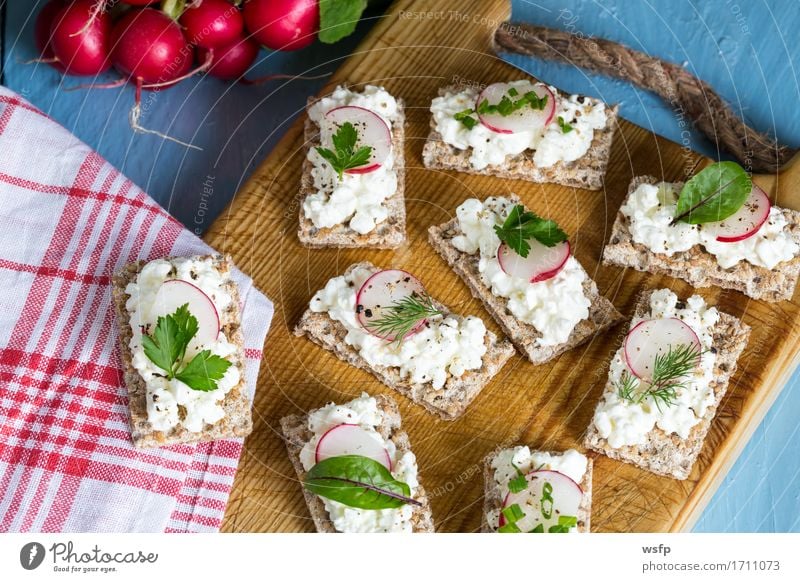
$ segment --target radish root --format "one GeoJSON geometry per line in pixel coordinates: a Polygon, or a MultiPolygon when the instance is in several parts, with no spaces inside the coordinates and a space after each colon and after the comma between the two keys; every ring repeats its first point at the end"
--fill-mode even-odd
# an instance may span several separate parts
{"type": "Polygon", "coordinates": [[[137,78],[135,101],[135,106],[129,111],[129,122],[131,127],[135,132],[156,135],[164,139],[181,145],[185,147],[197,150],[202,151],[200,147],[183,141],[163,133],[141,126],[139,122],[141,117],[141,91],[143,86],[140,78],[137,78]]]}
{"type": "Polygon", "coordinates": [[[70,34],[70,37],[80,36],[86,33],[90,26],[97,16],[105,10],[108,0],[97,0],[86,22],[82,28],[74,33],[70,34]]]}

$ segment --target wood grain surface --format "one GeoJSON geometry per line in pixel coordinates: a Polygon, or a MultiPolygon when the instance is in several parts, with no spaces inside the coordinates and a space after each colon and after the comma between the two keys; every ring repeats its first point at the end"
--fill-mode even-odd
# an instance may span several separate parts
{"type": "MultiPolygon", "coordinates": [[[[461,313],[481,316],[495,333],[499,329],[461,282],[427,244],[426,228],[452,219],[455,208],[466,198],[517,193],[530,208],[557,221],[570,234],[576,256],[619,310],[630,315],[636,294],[643,288],[670,287],[683,297],[693,290],[678,280],[598,265],[616,212],[634,175],[651,174],[668,181],[682,180],[708,160],[622,120],[616,134],[604,191],[597,192],[423,169],[420,153],[429,127],[429,104],[440,86],[453,83],[487,83],[524,76],[491,53],[490,41],[494,28],[510,15],[506,0],[437,1],[436,13],[418,14],[432,3],[410,0],[397,2],[329,82],[328,91],[338,83],[380,84],[407,101],[406,139],[408,244],[395,251],[357,250],[307,250],[296,237],[299,175],[303,157],[302,120],[298,120],[204,238],[218,250],[232,254],[236,262],[275,303],[275,318],[265,346],[254,410],[255,432],[247,439],[223,527],[224,531],[289,532],[314,530],[278,431],[280,417],[355,397],[363,391],[392,394],[397,399],[419,463],[422,481],[431,495],[437,531],[471,532],[479,529],[482,494],[481,458],[498,446],[525,443],[542,450],[578,447],[605,384],[609,361],[628,327],[624,323],[549,364],[535,367],[517,354],[456,422],[442,421],[380,384],[370,375],[346,365],[328,352],[290,333],[314,292],[352,263],[366,259],[380,266],[406,268],[419,276],[433,295],[461,313]]],[[[722,310],[743,318],[754,331],[691,476],[686,482],[662,478],[601,456],[595,462],[592,531],[676,531],[690,528],[798,362],[799,299],[774,305],[753,301],[736,292],[706,289],[698,292],[722,310]]]]}

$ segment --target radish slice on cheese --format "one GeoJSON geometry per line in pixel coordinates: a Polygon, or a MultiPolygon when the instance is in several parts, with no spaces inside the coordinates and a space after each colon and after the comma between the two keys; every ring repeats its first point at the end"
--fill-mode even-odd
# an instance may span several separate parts
{"type": "MultiPolygon", "coordinates": [[[[574,481],[562,473],[549,470],[530,471],[526,476],[528,484],[527,488],[517,493],[509,492],[505,498],[503,504],[504,509],[516,503],[525,515],[514,523],[523,532],[529,532],[541,524],[546,533],[551,526],[557,525],[560,516],[577,516],[583,494],[581,487],[574,481]]],[[[499,525],[503,526],[507,521],[501,512],[499,525]]]]}
{"type": "Polygon", "coordinates": [[[548,87],[540,83],[532,83],[528,82],[522,85],[514,86],[509,83],[495,83],[488,86],[479,94],[475,107],[481,123],[494,132],[507,134],[528,131],[537,131],[551,123],[554,117],[556,108],[556,97],[548,87]],[[496,113],[480,113],[480,105],[485,101],[492,105],[497,105],[505,97],[513,102],[518,100],[531,90],[540,98],[547,98],[542,110],[535,109],[527,104],[516,111],[506,116],[496,113]],[[516,95],[509,95],[510,89],[516,90],[516,95]]]}
{"type": "MultiPolygon", "coordinates": [[[[356,297],[356,316],[361,326],[369,333],[388,341],[393,341],[398,338],[392,334],[382,335],[374,331],[370,323],[380,320],[387,312],[386,307],[391,305],[411,295],[423,295],[425,291],[421,282],[415,277],[406,271],[395,269],[378,271],[366,280],[359,290],[356,297]]],[[[424,327],[427,320],[421,320],[405,337],[412,335],[424,327]]]]}
{"type": "Polygon", "coordinates": [[[201,289],[189,282],[178,279],[164,281],[157,291],[150,312],[150,319],[147,323],[156,324],[159,317],[173,314],[181,306],[187,304],[189,312],[198,320],[198,331],[187,347],[189,352],[200,350],[217,341],[220,329],[219,315],[213,302],[201,289]]]}
{"type": "Polygon", "coordinates": [[[349,121],[355,128],[358,134],[355,151],[364,146],[372,147],[372,151],[369,160],[361,166],[344,171],[349,174],[359,174],[372,172],[380,167],[386,160],[391,152],[392,144],[391,130],[384,120],[377,114],[365,108],[357,106],[341,106],[329,110],[325,116],[327,127],[323,133],[322,146],[335,151],[332,141],[332,137],[341,125],[349,121]]]}
{"type": "Polygon", "coordinates": [[[742,207],[733,215],[719,222],[706,223],[702,225],[703,231],[716,236],[716,240],[722,242],[737,242],[748,238],[756,234],[769,217],[771,206],[770,200],[766,193],[754,184],[751,191],[742,207]]]}
{"type": "Polygon", "coordinates": [[[692,328],[678,318],[663,318],[644,320],[637,324],[627,335],[624,342],[624,351],[626,363],[631,372],[640,379],[651,380],[656,356],[664,355],[682,345],[691,345],[697,351],[698,357],[697,365],[699,365],[699,355],[701,351],[701,346],[699,338],[692,328]]]}
{"type": "Polygon", "coordinates": [[[321,436],[317,444],[315,454],[315,462],[319,462],[328,458],[349,455],[358,455],[370,458],[380,463],[391,471],[392,467],[390,456],[384,445],[373,435],[358,425],[350,424],[340,424],[330,429],[321,436]]]}
{"type": "Polygon", "coordinates": [[[548,247],[531,238],[528,243],[532,246],[527,257],[523,258],[504,243],[499,246],[497,256],[501,269],[510,276],[524,279],[534,283],[544,281],[556,276],[563,268],[571,254],[571,249],[568,241],[561,242],[552,247],[548,247]]]}

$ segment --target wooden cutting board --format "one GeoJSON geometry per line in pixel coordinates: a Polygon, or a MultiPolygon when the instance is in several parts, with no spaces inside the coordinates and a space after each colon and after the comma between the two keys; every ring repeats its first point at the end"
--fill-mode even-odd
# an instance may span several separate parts
{"type": "MultiPolygon", "coordinates": [[[[352,263],[366,259],[380,266],[408,269],[420,277],[433,295],[460,313],[480,315],[496,333],[494,322],[427,243],[426,228],[449,220],[465,198],[516,193],[536,212],[555,219],[571,236],[576,256],[622,313],[629,314],[639,290],[668,286],[684,297],[693,289],[676,280],[598,264],[617,210],[634,175],[651,174],[668,181],[681,180],[708,161],[623,120],[616,134],[604,191],[597,192],[424,169],[420,155],[429,124],[429,104],[440,86],[458,82],[490,83],[524,76],[491,53],[490,42],[494,28],[510,16],[507,0],[461,0],[435,3],[438,12],[425,14],[433,4],[419,0],[398,1],[330,81],[327,91],[339,83],[383,85],[407,103],[406,139],[408,244],[395,251],[359,250],[307,250],[297,240],[298,185],[303,154],[302,119],[298,120],[205,236],[208,244],[233,255],[235,261],[275,303],[275,317],[266,343],[254,408],[255,429],[246,442],[223,527],[225,531],[286,532],[314,530],[278,430],[281,416],[352,398],[364,391],[389,394],[397,399],[419,463],[422,480],[431,496],[438,531],[469,532],[479,528],[483,487],[480,460],[499,444],[526,443],[539,450],[578,447],[606,381],[609,361],[627,328],[625,323],[549,364],[537,367],[516,355],[470,406],[466,415],[454,422],[442,421],[303,338],[290,334],[314,292],[352,263]]],[[[800,299],[773,305],[753,301],[736,292],[706,289],[699,292],[722,310],[742,318],[753,327],[752,337],[691,476],[686,482],[660,477],[601,456],[595,464],[592,530],[606,532],[650,532],[686,530],[692,526],[798,362],[800,299]]]]}

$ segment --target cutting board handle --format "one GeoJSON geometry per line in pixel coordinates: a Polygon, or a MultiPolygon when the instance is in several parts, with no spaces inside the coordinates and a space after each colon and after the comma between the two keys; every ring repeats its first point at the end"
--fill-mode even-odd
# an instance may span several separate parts
{"type": "Polygon", "coordinates": [[[707,83],[692,75],[680,66],[645,54],[615,42],[525,23],[505,22],[494,32],[494,52],[509,52],[567,63],[590,71],[626,81],[657,94],[674,109],[682,112],[695,122],[696,126],[712,143],[716,143],[752,172],[775,173],[798,151],[780,144],[768,135],[749,127],[707,83]]]}

